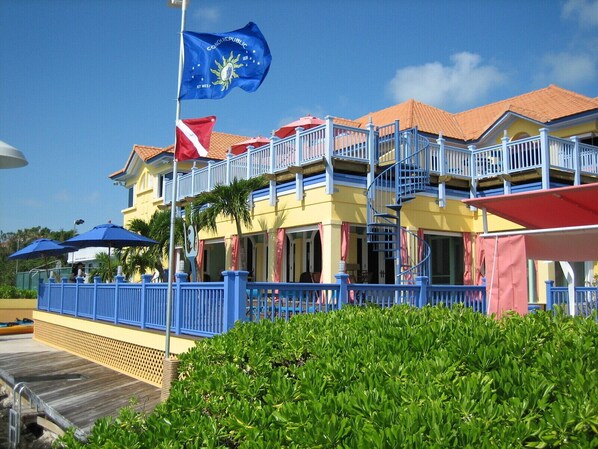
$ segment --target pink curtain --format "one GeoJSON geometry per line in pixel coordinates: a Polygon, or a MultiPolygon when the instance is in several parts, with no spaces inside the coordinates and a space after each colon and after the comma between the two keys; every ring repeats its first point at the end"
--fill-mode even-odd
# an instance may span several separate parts
{"type": "Polygon", "coordinates": [[[488,238],[483,242],[486,253],[487,300],[489,313],[501,317],[506,311],[514,311],[522,315],[526,314],[528,310],[527,267],[527,257],[525,243],[525,237],[520,235],[488,238]]]}
{"type": "Polygon", "coordinates": [[[196,262],[198,271],[197,275],[199,280],[203,281],[203,275],[204,255],[205,241],[203,240],[199,240],[198,243],[198,249],[196,257],[196,262]]]}
{"type": "Polygon", "coordinates": [[[238,235],[233,235],[231,238],[231,270],[238,270],[239,268],[238,263],[239,265],[239,239],[238,235]]]}
{"type": "Polygon", "coordinates": [[[463,281],[464,285],[473,285],[473,279],[471,270],[472,266],[472,244],[471,233],[467,232],[463,232],[464,257],[464,266],[463,281]]]}
{"type": "Polygon", "coordinates": [[[476,275],[475,284],[478,285],[482,285],[484,275],[483,270],[485,263],[485,259],[484,238],[479,233],[476,238],[476,264],[475,271],[476,275]]]}
{"type": "Polygon", "coordinates": [[[417,231],[418,243],[418,262],[422,261],[424,257],[424,241],[425,243],[424,237],[425,233],[423,228],[419,228],[417,231]]]}
{"type": "Polygon", "coordinates": [[[276,243],[276,260],[274,274],[273,278],[273,282],[280,282],[281,278],[282,266],[285,238],[286,236],[284,228],[278,228],[276,236],[277,236],[276,243]]]}
{"type": "MultiPolygon", "coordinates": [[[[341,261],[346,263],[348,258],[349,251],[350,231],[350,224],[344,221],[341,225],[341,261]]],[[[354,302],[354,291],[349,292],[349,302],[352,303],[354,302]]],[[[350,276],[346,281],[351,284],[353,282],[350,276]]]]}
{"type": "MultiPolygon", "coordinates": [[[[344,221],[341,225],[341,261],[347,262],[349,250],[350,230],[350,224],[344,221]]],[[[320,233],[322,232],[320,228],[320,233]]]]}

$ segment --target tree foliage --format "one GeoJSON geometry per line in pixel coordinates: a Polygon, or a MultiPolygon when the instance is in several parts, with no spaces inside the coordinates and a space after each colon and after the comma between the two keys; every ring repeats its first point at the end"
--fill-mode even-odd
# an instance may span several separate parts
{"type": "Polygon", "coordinates": [[[27,260],[9,260],[8,256],[30,244],[35,240],[41,238],[47,238],[59,241],[64,241],[74,236],[75,230],[65,230],[53,231],[46,227],[42,227],[38,226],[7,233],[0,231],[0,285],[15,285],[16,281],[16,270],[18,266],[18,271],[28,271],[35,268],[55,267],[56,261],[66,264],[67,254],[55,257],[49,257],[45,262],[42,258],[27,260]]]}
{"type": "MultiPolygon", "coordinates": [[[[164,271],[164,261],[168,256],[170,237],[170,224],[171,214],[170,210],[157,210],[147,221],[140,219],[134,219],[129,222],[128,229],[141,235],[152,239],[158,242],[156,245],[145,247],[134,247],[124,248],[122,252],[122,261],[124,273],[129,277],[136,273],[143,274],[150,270],[158,270],[161,280],[165,280],[164,271]]],[[[182,218],[175,218],[175,244],[182,244],[184,232],[182,218]]]]}
{"type": "Polygon", "coordinates": [[[200,229],[206,229],[213,232],[217,232],[217,221],[219,217],[232,219],[234,221],[240,245],[240,270],[246,270],[246,263],[242,228],[252,229],[251,208],[249,202],[249,198],[252,192],[265,186],[266,180],[262,177],[246,179],[234,179],[229,185],[217,185],[210,191],[201,193],[192,203],[192,215],[194,224],[200,229]]]}

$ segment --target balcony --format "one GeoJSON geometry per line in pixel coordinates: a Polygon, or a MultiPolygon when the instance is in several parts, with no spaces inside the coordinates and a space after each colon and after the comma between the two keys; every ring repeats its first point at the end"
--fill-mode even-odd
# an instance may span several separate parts
{"type": "MultiPolygon", "coordinates": [[[[534,176],[542,181],[543,188],[549,188],[551,176],[568,178],[575,184],[598,181],[598,147],[580,143],[577,138],[565,139],[549,136],[544,128],[540,135],[510,142],[505,136],[501,144],[482,148],[471,146],[467,148],[445,145],[442,137],[433,142],[420,135],[414,139],[412,134],[402,131],[397,134],[398,122],[378,128],[370,126],[366,129],[351,127],[334,123],[332,117],[328,117],[325,124],[308,130],[300,130],[293,136],[282,139],[274,137],[269,144],[256,148],[249,147],[247,152],[236,156],[230,155],[223,161],[211,162],[205,167],[186,174],[179,174],[177,201],[192,198],[220,184],[227,184],[235,178],[246,179],[264,175],[273,180],[287,181],[301,174],[325,172],[328,186],[332,184],[334,169],[341,166],[343,170],[353,170],[358,173],[374,172],[378,167],[398,162],[413,151],[413,146],[427,146],[426,151],[419,152],[418,164],[427,169],[438,184],[449,182],[460,183],[463,188],[491,183],[499,183],[520,176],[534,176]],[[398,146],[399,154],[394,151],[398,146]]],[[[164,204],[169,204],[172,197],[172,180],[166,180],[164,187],[164,204]]]]}

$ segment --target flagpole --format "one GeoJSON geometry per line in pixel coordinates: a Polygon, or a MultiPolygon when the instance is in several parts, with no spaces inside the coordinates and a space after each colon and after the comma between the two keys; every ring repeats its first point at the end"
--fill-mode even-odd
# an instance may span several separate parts
{"type": "MultiPolygon", "coordinates": [[[[175,146],[173,150],[173,172],[172,189],[171,210],[170,223],[169,252],[168,285],[167,289],[166,310],[165,350],[164,359],[166,361],[170,359],[170,345],[171,323],[172,307],[173,285],[173,277],[176,271],[174,254],[175,246],[176,201],[178,186],[177,164],[176,151],[176,132],[175,134],[175,146]]],[[[183,37],[183,32],[185,28],[185,20],[187,0],[182,0],[179,58],[178,79],[177,85],[176,102],[175,127],[180,118],[180,104],[179,95],[182,77],[184,48],[183,37]]]]}

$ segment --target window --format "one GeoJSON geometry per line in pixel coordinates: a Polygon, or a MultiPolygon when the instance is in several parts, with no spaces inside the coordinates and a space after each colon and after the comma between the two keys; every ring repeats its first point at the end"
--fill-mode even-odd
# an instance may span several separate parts
{"type": "Polygon", "coordinates": [[[130,187],[128,190],[128,207],[133,207],[134,203],[134,187],[130,187]]]}

